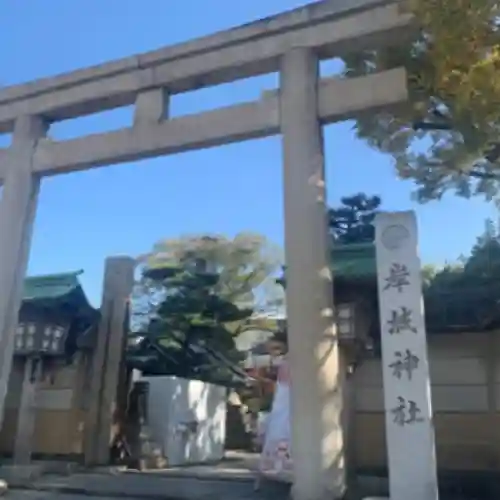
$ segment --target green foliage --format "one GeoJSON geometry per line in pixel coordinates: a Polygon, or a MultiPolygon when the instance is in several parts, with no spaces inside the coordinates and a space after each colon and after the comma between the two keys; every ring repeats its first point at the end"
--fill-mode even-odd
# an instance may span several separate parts
{"type": "Polygon", "coordinates": [[[436,274],[440,271],[436,266],[427,264],[422,266],[422,283],[424,288],[428,287],[435,278],[436,274]]]}
{"type": "Polygon", "coordinates": [[[263,236],[252,233],[240,233],[232,239],[224,236],[214,235],[193,236],[161,241],[154,245],[152,252],[141,259],[151,273],[154,269],[165,269],[172,268],[174,273],[186,265],[192,269],[199,265],[208,267],[203,270],[211,272],[218,277],[214,285],[214,293],[229,301],[253,307],[265,307],[268,296],[262,296],[262,291],[270,282],[269,277],[281,264],[281,253],[279,249],[266,240],[263,236]]]}
{"type": "Polygon", "coordinates": [[[457,329],[471,327],[479,329],[486,328],[497,322],[500,317],[500,233],[492,221],[488,220],[485,226],[485,231],[477,240],[469,256],[454,266],[447,265],[426,281],[424,277],[424,291],[427,321],[434,329],[451,328],[457,329]]]}
{"type": "Polygon", "coordinates": [[[416,196],[421,202],[439,198],[449,189],[464,197],[480,194],[489,199],[497,198],[500,178],[500,82],[498,71],[500,67],[499,22],[499,3],[491,0],[411,0],[410,4],[421,27],[420,34],[414,42],[386,49],[353,54],[344,58],[346,77],[360,76],[386,69],[403,66],[408,70],[409,103],[396,111],[370,116],[363,116],[356,120],[357,135],[375,148],[393,155],[400,178],[413,180],[417,186],[416,196]]]}
{"type": "MultiPolygon", "coordinates": [[[[448,264],[441,268],[431,265],[424,265],[421,270],[428,330],[433,331],[476,329],[486,328],[500,319],[500,229],[490,220],[486,220],[484,232],[478,238],[469,255],[461,258],[455,264],[448,264]]],[[[333,241],[338,244],[349,244],[374,241],[374,232],[373,221],[381,203],[381,198],[360,193],[341,199],[342,205],[329,210],[329,223],[333,241]]]]}
{"type": "Polygon", "coordinates": [[[351,196],[341,198],[341,206],[329,209],[328,215],[329,227],[330,233],[335,244],[346,244],[372,242],[375,236],[373,222],[381,204],[381,199],[377,196],[369,196],[363,193],[359,193],[351,196]]]}
{"type": "Polygon", "coordinates": [[[161,346],[162,357],[175,361],[177,375],[187,377],[208,378],[228,376],[227,369],[214,361],[214,355],[206,356],[210,353],[223,357],[226,361],[236,363],[242,358],[235,347],[235,337],[253,325],[253,313],[256,307],[264,307],[267,296],[261,290],[271,281],[270,276],[280,265],[279,252],[260,235],[241,234],[233,239],[217,236],[205,236],[187,237],[161,242],[155,245],[152,252],[141,259],[144,266],[143,275],[136,294],[135,306],[139,327],[150,340],[161,346]]]}

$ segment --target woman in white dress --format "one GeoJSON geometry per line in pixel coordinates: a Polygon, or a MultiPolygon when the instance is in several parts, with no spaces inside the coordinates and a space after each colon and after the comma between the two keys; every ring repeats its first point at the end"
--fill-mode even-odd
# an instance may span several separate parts
{"type": "Polygon", "coordinates": [[[259,472],[261,476],[271,479],[293,483],[293,470],[290,425],[290,377],[289,368],[286,357],[283,357],[278,370],[278,377],[271,411],[264,426],[263,446],[259,466],[259,472]]]}

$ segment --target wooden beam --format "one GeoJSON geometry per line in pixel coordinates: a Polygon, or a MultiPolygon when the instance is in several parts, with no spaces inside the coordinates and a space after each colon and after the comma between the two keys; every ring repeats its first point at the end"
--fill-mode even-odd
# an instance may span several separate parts
{"type": "Polygon", "coordinates": [[[330,0],[309,5],[288,13],[200,39],[117,61],[58,76],[0,90],[0,132],[11,131],[15,117],[22,115],[41,115],[50,122],[94,113],[104,110],[134,104],[138,92],[153,88],[167,87],[170,94],[222,83],[278,70],[280,57],[293,46],[311,47],[323,58],[333,57],[348,51],[379,48],[412,35],[412,15],[402,11],[400,3],[389,0],[330,0]]]}
{"type": "MultiPolygon", "coordinates": [[[[244,140],[274,135],[280,132],[279,102],[276,91],[266,93],[260,101],[233,106],[199,114],[176,118],[156,124],[151,123],[107,133],[98,134],[60,142],[42,140],[37,145],[34,161],[34,171],[44,175],[53,175],[96,167],[216,146],[244,140]]],[[[325,124],[345,119],[360,113],[373,112],[392,105],[398,105],[407,100],[406,73],[404,69],[396,69],[364,77],[345,80],[334,78],[322,80],[319,93],[320,120],[325,124]]]]}

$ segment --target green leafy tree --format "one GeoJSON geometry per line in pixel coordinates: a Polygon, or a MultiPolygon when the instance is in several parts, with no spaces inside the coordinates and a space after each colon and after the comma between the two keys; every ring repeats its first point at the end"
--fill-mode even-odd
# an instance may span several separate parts
{"type": "Polygon", "coordinates": [[[386,69],[403,66],[408,70],[409,102],[396,111],[358,118],[356,122],[357,135],[372,146],[393,155],[400,177],[413,180],[417,185],[417,196],[420,201],[437,199],[450,189],[465,197],[477,194],[485,195],[488,200],[498,195],[500,174],[500,80],[498,73],[500,66],[499,22],[500,3],[490,0],[410,0],[409,4],[421,29],[416,39],[398,47],[352,54],[344,59],[346,77],[360,76],[386,69]]]}
{"type": "Polygon", "coordinates": [[[428,287],[435,278],[436,274],[440,271],[437,267],[437,266],[427,264],[422,266],[422,283],[424,288],[428,287]]]}
{"type": "Polygon", "coordinates": [[[244,320],[250,317],[253,311],[249,308],[240,308],[231,302],[214,293],[220,277],[215,273],[180,268],[176,270],[169,268],[168,272],[146,271],[145,275],[150,279],[161,279],[165,292],[165,297],[157,307],[155,316],[148,325],[148,334],[159,340],[162,345],[170,350],[171,356],[175,357],[183,376],[192,376],[211,368],[203,358],[207,347],[228,357],[234,361],[238,360],[234,343],[234,334],[226,325],[244,320]]]}
{"type": "Polygon", "coordinates": [[[493,221],[487,220],[485,226],[484,233],[478,238],[469,255],[453,266],[448,265],[434,274],[432,278],[424,283],[424,293],[426,304],[426,314],[429,325],[433,325],[437,328],[445,326],[460,328],[471,326],[478,328],[484,328],[496,321],[500,318],[500,234],[493,221]]]}
{"type": "Polygon", "coordinates": [[[263,307],[267,296],[265,290],[271,280],[271,274],[281,265],[279,251],[260,235],[250,234],[241,234],[233,239],[217,236],[205,236],[187,237],[159,242],[148,255],[143,257],[144,271],[135,302],[140,329],[161,348],[163,356],[177,363],[176,374],[184,376],[214,376],[214,365],[207,360],[207,351],[232,362],[239,361],[239,355],[235,348],[235,338],[244,331],[255,326],[253,314],[256,307],[263,307]]]}
{"type": "Polygon", "coordinates": [[[346,244],[372,242],[375,236],[374,223],[375,216],[378,211],[381,204],[381,199],[377,196],[369,196],[363,193],[359,193],[351,196],[341,198],[341,206],[329,209],[328,216],[330,233],[334,244],[346,244]]]}

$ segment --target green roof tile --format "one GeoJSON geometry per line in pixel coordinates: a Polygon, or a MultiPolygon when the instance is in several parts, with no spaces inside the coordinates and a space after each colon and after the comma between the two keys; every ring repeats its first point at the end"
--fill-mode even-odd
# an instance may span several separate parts
{"type": "MultiPolygon", "coordinates": [[[[346,281],[353,280],[369,281],[375,280],[377,275],[376,268],[375,244],[371,243],[360,243],[356,244],[338,245],[331,250],[331,268],[334,279],[346,281]]],[[[285,287],[286,281],[286,266],[283,268],[284,274],[281,278],[277,279],[277,283],[285,287]]]]}
{"type": "Polygon", "coordinates": [[[341,278],[345,279],[356,278],[376,278],[376,265],[375,246],[371,243],[361,243],[359,244],[340,245],[333,248],[331,254],[331,265],[334,278],[341,278]]]}
{"type": "Polygon", "coordinates": [[[99,311],[90,304],[78,277],[84,272],[80,271],[47,275],[27,277],[24,282],[24,286],[22,302],[22,308],[51,310],[55,314],[61,313],[65,315],[70,311],[73,322],[70,331],[75,337],[66,344],[66,354],[71,355],[77,349],[92,347],[97,333],[95,326],[99,318],[99,311]]]}
{"type": "Polygon", "coordinates": [[[23,301],[32,301],[62,298],[81,287],[78,277],[84,271],[77,271],[75,272],[47,275],[28,277],[25,280],[24,284],[23,301]]]}
{"type": "Polygon", "coordinates": [[[77,271],[66,273],[28,277],[26,278],[24,283],[23,304],[31,304],[40,307],[45,307],[56,309],[63,307],[71,307],[77,316],[88,320],[94,322],[100,313],[91,305],[81,285],[79,277],[84,271],[77,271]]]}

